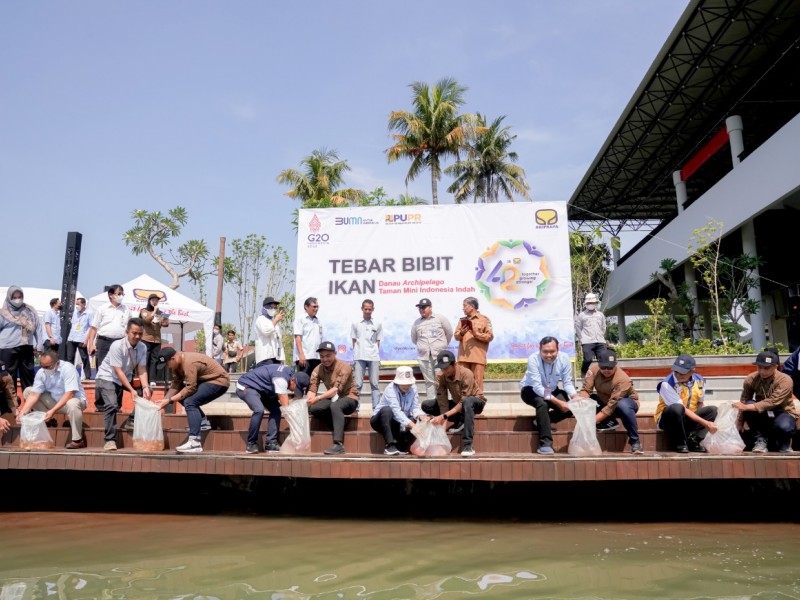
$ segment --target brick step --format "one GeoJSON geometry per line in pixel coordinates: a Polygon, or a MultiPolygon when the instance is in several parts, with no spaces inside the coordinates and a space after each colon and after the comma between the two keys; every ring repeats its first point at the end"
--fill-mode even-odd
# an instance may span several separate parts
{"type": "MultiPolygon", "coordinates": [[[[538,447],[538,434],[529,432],[494,432],[475,432],[474,445],[478,451],[490,453],[533,453],[538,447]]],[[[213,430],[202,433],[204,449],[208,452],[244,451],[247,432],[243,430],[234,431],[213,430]]],[[[344,444],[347,453],[368,454],[382,454],[385,445],[382,436],[376,432],[350,431],[345,434],[344,444]]],[[[598,433],[598,440],[604,452],[623,452],[629,449],[627,445],[627,436],[624,431],[598,433]]],[[[645,451],[670,451],[664,432],[650,429],[638,432],[645,451]]],[[[332,444],[331,432],[311,431],[311,453],[320,453],[332,444]]],[[[171,450],[186,441],[188,435],[185,431],[172,429],[164,431],[165,449],[171,450]]],[[[105,442],[102,428],[85,428],[84,435],[90,449],[101,449],[105,442]]],[[[62,448],[71,440],[70,428],[58,427],[48,429],[57,448],[62,448]]],[[[572,432],[558,432],[553,433],[553,447],[558,452],[566,452],[572,432]]],[[[116,443],[120,449],[132,448],[132,433],[125,431],[118,431],[116,443]]],[[[3,437],[2,446],[16,446],[19,442],[19,428],[15,427],[3,437]]],[[[449,434],[454,453],[460,452],[462,445],[462,436],[458,434],[449,434]]],[[[281,429],[280,442],[288,436],[288,429],[281,429]]],[[[263,443],[263,437],[259,436],[259,444],[263,443]]]]}
{"type": "MultiPolygon", "coordinates": [[[[530,432],[532,428],[532,416],[495,416],[480,415],[475,420],[475,430],[483,432],[530,432]]],[[[215,430],[247,431],[250,417],[240,416],[212,416],[208,418],[215,430]]],[[[162,423],[165,430],[183,430],[188,424],[186,415],[163,414],[162,423]]],[[[368,416],[348,416],[346,420],[345,431],[372,431],[368,416]]],[[[103,417],[102,413],[84,412],[84,426],[91,428],[103,428],[103,417]]],[[[575,419],[570,418],[553,425],[554,431],[567,432],[574,431],[575,419]]],[[[654,428],[655,424],[651,416],[637,415],[639,430],[654,428]]],[[[324,422],[311,417],[310,423],[312,431],[330,431],[331,427],[324,422]]],[[[117,426],[121,427],[129,413],[118,413],[116,420],[117,426]]],[[[55,417],[59,427],[63,427],[67,417],[60,414],[55,417]]],[[[262,431],[266,431],[267,421],[266,415],[260,427],[262,431]]],[[[282,420],[280,429],[287,429],[289,424],[282,420]]]]}

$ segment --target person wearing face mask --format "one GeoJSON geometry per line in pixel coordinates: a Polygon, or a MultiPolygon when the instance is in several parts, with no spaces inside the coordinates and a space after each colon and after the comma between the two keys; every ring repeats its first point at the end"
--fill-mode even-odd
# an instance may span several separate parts
{"type": "Polygon", "coordinates": [[[266,297],[262,304],[262,312],[255,320],[253,328],[256,334],[255,343],[255,366],[260,366],[268,364],[281,364],[285,362],[285,355],[282,340],[282,328],[280,324],[285,316],[284,310],[279,307],[279,303],[272,297],[266,297]]]}
{"type": "Polygon", "coordinates": [[[161,347],[161,330],[169,325],[168,315],[159,309],[158,305],[161,298],[159,294],[153,293],[148,298],[147,306],[139,312],[139,316],[143,322],[143,334],[141,340],[147,347],[147,363],[148,367],[149,381],[155,382],[156,378],[157,361],[158,353],[161,347]]]}
{"type": "Polygon", "coordinates": [[[50,309],[44,314],[44,325],[47,337],[43,345],[44,349],[58,350],[62,342],[61,329],[61,300],[57,298],[50,299],[50,309]]]}
{"type": "Polygon", "coordinates": [[[87,405],[86,396],[75,368],[71,363],[59,360],[58,354],[51,349],[42,353],[40,366],[32,386],[25,388],[23,392],[24,403],[19,410],[18,415],[20,417],[34,410],[45,412],[45,420],[51,420],[56,413],[67,414],[71,427],[71,441],[66,444],[66,449],[77,449],[86,448],[87,444],[83,434],[83,411],[87,405]]]}
{"type": "Polygon", "coordinates": [[[88,312],[85,298],[77,298],[75,302],[75,310],[72,317],[71,327],[67,342],[67,361],[75,365],[76,354],[80,354],[82,365],[82,379],[87,380],[91,378],[91,366],[89,354],[86,345],[86,340],[92,319],[92,314],[88,312]]]}
{"type": "Polygon", "coordinates": [[[222,367],[224,355],[224,339],[221,333],[221,327],[218,325],[214,325],[213,329],[212,346],[212,358],[222,367]]]}
{"type": "Polygon", "coordinates": [[[599,301],[596,294],[587,292],[584,302],[584,309],[577,315],[575,322],[577,337],[581,344],[582,348],[583,360],[581,368],[581,376],[585,377],[595,357],[599,359],[600,353],[607,348],[605,337],[606,327],[605,315],[597,309],[599,301]]]}
{"type": "Polygon", "coordinates": [[[46,334],[42,322],[34,308],[24,302],[24,292],[19,286],[9,286],[7,293],[7,297],[0,310],[0,360],[5,366],[15,385],[18,377],[23,389],[32,386],[34,379],[34,355],[40,351],[46,338],[46,334]]]}
{"type": "MultiPolygon", "coordinates": [[[[87,349],[89,354],[96,356],[96,367],[98,371],[110,348],[112,343],[125,337],[128,318],[126,307],[122,303],[124,296],[124,291],[121,285],[114,284],[107,287],[109,302],[100,307],[94,314],[87,338],[87,349]]],[[[96,410],[100,411],[102,407],[96,406],[96,410]]]]}

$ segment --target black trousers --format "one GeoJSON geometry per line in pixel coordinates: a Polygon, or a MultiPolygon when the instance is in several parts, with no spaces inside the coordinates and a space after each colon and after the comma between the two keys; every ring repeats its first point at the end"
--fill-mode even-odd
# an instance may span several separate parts
{"type": "Polygon", "coordinates": [[[592,362],[595,357],[599,358],[600,352],[608,346],[604,343],[594,343],[590,344],[582,344],[582,348],[583,360],[581,368],[581,376],[584,378],[592,362]]]}
{"type": "Polygon", "coordinates": [[[299,371],[303,371],[310,377],[314,369],[322,362],[318,359],[306,359],[306,365],[304,369],[300,369],[298,362],[295,362],[295,370],[299,372],[299,371]]]}
{"type": "MultiPolygon", "coordinates": [[[[686,416],[686,407],[679,402],[666,407],[660,416],[658,427],[666,432],[673,447],[686,446],[690,436],[698,442],[706,436],[707,429],[686,416]]],[[[708,421],[715,421],[717,414],[717,406],[702,406],[695,412],[698,416],[708,421]]]]}
{"type": "MultiPolygon", "coordinates": [[[[463,446],[471,446],[473,441],[474,433],[474,415],[482,413],[485,406],[485,402],[478,398],[469,396],[462,399],[462,410],[451,417],[446,418],[457,426],[463,421],[464,426],[462,437],[463,446]]],[[[439,416],[441,413],[437,399],[422,401],[421,408],[427,414],[433,416],[439,416]]],[[[448,410],[453,408],[456,404],[450,399],[448,410]]]]}
{"type": "Polygon", "coordinates": [[[345,416],[353,413],[358,407],[358,401],[347,397],[343,398],[339,397],[335,403],[330,399],[323,399],[309,406],[309,411],[311,415],[324,421],[332,425],[334,442],[343,443],[345,416]]]}
{"type": "MultiPolygon", "coordinates": [[[[155,384],[158,373],[157,371],[158,361],[158,353],[161,347],[161,343],[149,342],[144,342],[147,348],[147,365],[148,379],[151,385],[155,384]]],[[[162,371],[163,374],[166,371],[162,371]]]]}
{"type": "Polygon", "coordinates": [[[0,350],[0,359],[6,367],[6,370],[11,377],[16,387],[16,380],[19,379],[22,391],[32,385],[35,377],[34,364],[34,350],[32,345],[22,345],[17,347],[0,350]]]}
{"type": "MultiPolygon", "coordinates": [[[[562,420],[573,416],[570,411],[564,412],[559,409],[555,404],[536,394],[531,386],[527,386],[521,389],[521,399],[527,404],[535,408],[539,434],[539,444],[542,446],[552,446],[552,430],[551,423],[556,423],[562,420]]],[[[567,402],[569,398],[565,391],[557,388],[552,392],[552,396],[567,402]]]]}
{"type": "Polygon", "coordinates": [[[79,352],[83,366],[83,372],[84,378],[91,378],[91,364],[89,355],[85,343],[80,342],[68,341],[66,348],[66,360],[74,365],[76,356],[79,352]]]}
{"type": "Polygon", "coordinates": [[[394,418],[392,410],[389,406],[384,406],[370,418],[370,424],[373,430],[381,434],[384,438],[386,445],[396,444],[401,436],[400,425],[394,418]]]}
{"type": "Polygon", "coordinates": [[[96,362],[96,368],[98,371],[110,348],[111,344],[121,338],[111,338],[104,336],[97,336],[95,342],[96,354],[95,352],[96,362]]]}

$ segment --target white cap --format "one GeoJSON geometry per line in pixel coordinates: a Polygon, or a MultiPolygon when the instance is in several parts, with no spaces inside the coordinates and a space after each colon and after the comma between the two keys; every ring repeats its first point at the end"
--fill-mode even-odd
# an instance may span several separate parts
{"type": "Polygon", "coordinates": [[[598,299],[596,295],[596,294],[589,292],[591,293],[587,293],[585,297],[584,304],[588,304],[592,303],[596,304],[598,303],[598,299]]]}

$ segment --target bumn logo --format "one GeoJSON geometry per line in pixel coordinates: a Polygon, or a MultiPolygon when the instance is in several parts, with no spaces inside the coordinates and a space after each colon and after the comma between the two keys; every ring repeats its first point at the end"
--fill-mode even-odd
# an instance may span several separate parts
{"type": "Polygon", "coordinates": [[[537,225],[544,226],[552,226],[558,224],[558,215],[555,209],[541,209],[536,211],[535,216],[535,220],[537,225]]]}

